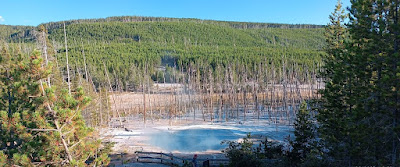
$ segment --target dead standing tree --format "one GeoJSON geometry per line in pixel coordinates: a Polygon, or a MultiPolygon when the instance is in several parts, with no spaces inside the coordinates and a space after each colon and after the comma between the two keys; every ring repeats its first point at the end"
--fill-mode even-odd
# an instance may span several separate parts
{"type": "Polygon", "coordinates": [[[67,80],[68,87],[69,93],[70,96],[71,94],[71,88],[70,75],[69,68],[68,55],[68,51],[67,38],[66,33],[65,22],[63,22],[64,38],[65,44],[66,60],[67,80]]]}

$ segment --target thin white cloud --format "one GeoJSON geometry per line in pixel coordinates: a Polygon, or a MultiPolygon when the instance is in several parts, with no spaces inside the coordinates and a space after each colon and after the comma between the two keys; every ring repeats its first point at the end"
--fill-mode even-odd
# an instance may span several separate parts
{"type": "Polygon", "coordinates": [[[0,22],[4,22],[5,20],[1,15],[0,18],[0,22]]]}

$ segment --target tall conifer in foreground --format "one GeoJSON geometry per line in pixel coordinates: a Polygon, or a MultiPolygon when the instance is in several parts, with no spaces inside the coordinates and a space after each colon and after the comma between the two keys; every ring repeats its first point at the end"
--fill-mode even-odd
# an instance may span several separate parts
{"type": "Polygon", "coordinates": [[[318,120],[320,124],[319,131],[330,160],[334,165],[346,166],[363,165],[373,165],[380,166],[387,165],[398,166],[400,162],[399,152],[400,114],[400,92],[399,45],[400,39],[399,10],[400,6],[398,0],[389,1],[379,0],[352,0],[352,5],[350,9],[350,21],[348,25],[348,30],[352,40],[342,45],[336,41],[341,41],[339,29],[329,24],[327,31],[328,46],[324,76],[326,80],[325,90],[322,90],[321,107],[318,120]]]}
{"type": "Polygon", "coordinates": [[[358,0],[353,0],[350,10],[350,20],[349,29],[353,39],[351,51],[355,58],[354,65],[358,82],[356,89],[357,102],[356,113],[354,116],[354,123],[356,127],[360,132],[353,136],[355,150],[354,155],[358,157],[363,157],[358,160],[359,164],[391,165],[396,166],[400,164],[399,149],[400,127],[398,122],[400,121],[400,70],[399,65],[400,57],[399,53],[400,31],[399,16],[400,0],[394,0],[389,1],[379,0],[370,0],[366,1],[358,0]]]}
{"type": "Polygon", "coordinates": [[[340,159],[343,165],[349,164],[350,155],[349,151],[350,147],[350,138],[349,133],[351,130],[351,126],[350,119],[353,106],[353,90],[354,78],[353,70],[351,63],[353,61],[346,48],[346,44],[349,43],[349,34],[344,22],[347,17],[345,13],[340,0],[339,0],[334,11],[330,16],[330,23],[327,25],[325,35],[327,45],[325,49],[327,54],[324,57],[324,70],[321,74],[325,81],[325,89],[321,90],[321,106],[318,117],[319,127],[319,131],[322,144],[328,149],[327,155],[334,159],[340,159]]]}
{"type": "Polygon", "coordinates": [[[80,112],[89,101],[90,103],[90,98],[84,96],[83,90],[79,88],[74,91],[69,95],[68,90],[62,89],[60,93],[56,93],[59,89],[47,85],[43,80],[47,78],[51,71],[49,67],[45,65],[39,51],[34,51],[30,57],[29,62],[25,62],[20,56],[10,56],[5,46],[1,53],[2,60],[1,65],[1,73],[2,99],[0,103],[0,162],[6,161],[8,165],[15,165],[30,166],[34,165],[49,166],[85,166],[90,161],[92,165],[99,165],[108,163],[108,158],[106,154],[99,150],[100,145],[100,141],[92,137],[93,129],[87,127],[82,117],[80,112]]]}

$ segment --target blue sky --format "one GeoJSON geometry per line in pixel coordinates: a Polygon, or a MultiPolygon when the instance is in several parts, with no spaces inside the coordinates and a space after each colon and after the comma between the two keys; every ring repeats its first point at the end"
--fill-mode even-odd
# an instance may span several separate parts
{"type": "MultiPolygon", "coordinates": [[[[192,18],[233,21],[258,22],[276,23],[305,24],[320,24],[324,25],[329,22],[328,17],[333,10],[337,0],[95,0],[22,0],[1,0],[0,5],[0,24],[13,25],[31,25],[36,26],[41,23],[74,19],[97,18],[103,18],[111,16],[125,16],[129,15],[142,16],[154,16],[184,18],[192,18]]],[[[342,0],[344,6],[350,6],[350,0],[342,0]]]]}

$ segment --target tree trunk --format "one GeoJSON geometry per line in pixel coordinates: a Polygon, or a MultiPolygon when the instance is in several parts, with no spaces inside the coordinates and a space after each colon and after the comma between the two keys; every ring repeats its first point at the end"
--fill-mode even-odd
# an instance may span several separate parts
{"type": "Polygon", "coordinates": [[[67,72],[67,81],[69,93],[70,96],[71,94],[71,89],[70,76],[69,67],[68,56],[68,52],[67,39],[66,35],[65,22],[63,23],[64,33],[65,48],[66,52],[66,64],[67,68],[66,66],[67,70],[66,68],[67,72]]]}

